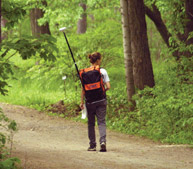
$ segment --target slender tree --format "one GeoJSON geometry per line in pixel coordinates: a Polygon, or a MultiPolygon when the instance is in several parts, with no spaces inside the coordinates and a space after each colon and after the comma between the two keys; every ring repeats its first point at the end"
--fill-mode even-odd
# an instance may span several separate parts
{"type": "MultiPolygon", "coordinates": [[[[188,20],[187,21],[185,25],[185,31],[184,36],[185,42],[187,46],[192,45],[193,45],[193,37],[189,38],[190,33],[193,33],[193,0],[186,0],[185,3],[185,8],[186,18],[184,18],[188,20]]],[[[186,57],[192,57],[193,53],[192,55],[192,52],[188,51],[184,53],[186,57]]]]}
{"type": "Polygon", "coordinates": [[[1,42],[1,0],[0,1],[0,44],[1,42]]]}
{"type": "Polygon", "coordinates": [[[124,55],[125,61],[125,63],[126,78],[127,90],[128,100],[131,104],[132,103],[130,107],[131,112],[134,108],[135,107],[135,103],[133,99],[132,101],[132,97],[135,93],[134,81],[133,76],[133,63],[132,59],[131,44],[131,38],[129,24],[128,8],[128,4],[127,0],[120,0],[121,9],[122,21],[123,40],[124,55]]]}
{"type": "Polygon", "coordinates": [[[1,16],[1,40],[3,40],[7,38],[7,33],[3,32],[2,33],[2,28],[4,28],[6,26],[7,20],[2,17],[4,16],[1,16]]]}
{"type": "Polygon", "coordinates": [[[152,87],[155,85],[153,72],[148,42],[147,31],[146,23],[145,18],[145,14],[144,1],[142,0],[128,0],[128,7],[130,32],[131,32],[131,46],[132,50],[133,66],[133,71],[135,86],[141,90],[146,86],[152,87]]]}
{"type": "MultiPolygon", "coordinates": [[[[31,23],[32,35],[37,36],[40,34],[51,34],[49,27],[49,25],[47,21],[44,25],[40,26],[38,24],[38,19],[42,18],[44,15],[44,11],[42,9],[38,8],[35,8],[31,10],[30,15],[31,23]]],[[[47,6],[47,2],[45,1],[46,0],[42,1],[42,4],[45,6],[47,6]]]]}
{"type": "Polygon", "coordinates": [[[82,15],[81,13],[81,17],[78,21],[77,26],[77,33],[80,34],[84,34],[86,32],[87,28],[87,16],[86,11],[87,7],[86,3],[80,3],[79,6],[82,7],[83,11],[82,15]]]}

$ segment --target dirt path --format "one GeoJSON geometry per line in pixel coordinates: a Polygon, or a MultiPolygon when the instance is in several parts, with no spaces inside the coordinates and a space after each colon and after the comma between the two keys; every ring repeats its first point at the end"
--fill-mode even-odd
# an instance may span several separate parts
{"type": "MultiPolygon", "coordinates": [[[[46,115],[38,111],[20,106],[16,106],[3,104],[0,104],[7,116],[17,122],[20,130],[14,135],[14,146],[13,155],[19,157],[22,161],[24,168],[29,169],[64,169],[62,168],[71,169],[193,169],[193,149],[183,145],[165,145],[153,142],[146,139],[114,132],[107,130],[107,144],[108,152],[104,153],[99,152],[99,146],[96,152],[90,152],[86,151],[88,146],[87,129],[87,125],[77,122],[68,121],[62,118],[52,117],[46,115]]],[[[99,138],[97,134],[97,139],[99,138]]]]}

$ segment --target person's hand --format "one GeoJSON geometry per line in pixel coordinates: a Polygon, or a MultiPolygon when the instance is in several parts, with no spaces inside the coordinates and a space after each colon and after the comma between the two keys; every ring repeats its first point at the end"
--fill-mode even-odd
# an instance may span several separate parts
{"type": "Polygon", "coordinates": [[[84,103],[81,103],[80,106],[80,107],[83,111],[84,107],[84,103]]]}

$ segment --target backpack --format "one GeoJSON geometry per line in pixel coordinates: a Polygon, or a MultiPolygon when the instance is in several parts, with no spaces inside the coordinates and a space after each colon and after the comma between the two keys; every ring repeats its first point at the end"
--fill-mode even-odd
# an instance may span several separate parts
{"type": "Polygon", "coordinates": [[[97,101],[102,100],[106,98],[106,95],[103,81],[99,66],[93,66],[88,68],[82,69],[80,70],[80,74],[81,82],[82,82],[85,93],[86,102],[89,103],[91,103],[97,101]]]}

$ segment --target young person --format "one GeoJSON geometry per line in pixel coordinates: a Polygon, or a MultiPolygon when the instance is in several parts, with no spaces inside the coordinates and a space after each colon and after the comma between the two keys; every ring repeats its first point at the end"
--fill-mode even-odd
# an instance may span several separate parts
{"type": "MultiPolygon", "coordinates": [[[[106,122],[105,120],[107,103],[106,96],[106,91],[110,89],[110,80],[106,70],[102,68],[100,68],[100,71],[102,78],[104,86],[103,85],[104,94],[103,94],[100,96],[99,97],[100,99],[96,101],[86,101],[86,105],[88,118],[88,136],[90,141],[90,145],[88,149],[88,151],[96,151],[96,145],[95,126],[95,118],[96,116],[99,130],[100,138],[99,143],[100,141],[100,152],[106,152],[106,122]]],[[[99,68],[101,64],[102,58],[101,54],[99,52],[95,52],[91,54],[89,54],[89,58],[91,65],[91,69],[93,66],[95,70],[95,66],[99,68]]],[[[82,88],[81,99],[81,109],[85,108],[84,107],[85,89],[82,88]]]]}

